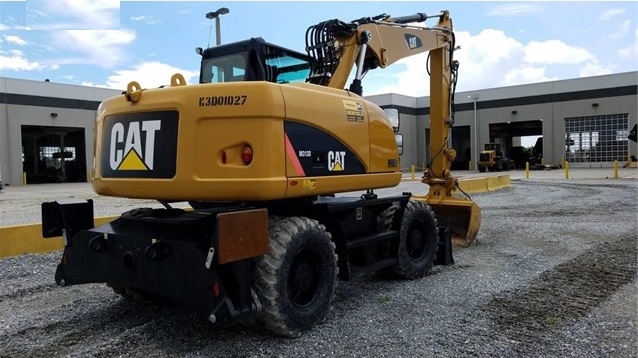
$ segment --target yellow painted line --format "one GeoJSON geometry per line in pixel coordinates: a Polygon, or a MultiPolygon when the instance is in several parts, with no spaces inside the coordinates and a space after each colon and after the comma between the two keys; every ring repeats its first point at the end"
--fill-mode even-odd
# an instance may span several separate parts
{"type": "MultiPolygon", "coordinates": [[[[63,249],[64,245],[62,237],[46,238],[42,238],[42,228],[41,224],[29,224],[25,225],[20,225],[4,227],[0,227],[0,259],[3,258],[25,254],[36,254],[52,252],[63,249]]],[[[107,217],[99,217],[94,219],[95,226],[99,226],[114,220],[118,216],[109,216],[107,217]]]]}

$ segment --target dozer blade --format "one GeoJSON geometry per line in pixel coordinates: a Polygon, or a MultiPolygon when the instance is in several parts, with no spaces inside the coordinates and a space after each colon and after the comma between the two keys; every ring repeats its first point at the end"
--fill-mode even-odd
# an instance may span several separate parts
{"type": "Polygon", "coordinates": [[[439,226],[445,226],[449,227],[452,237],[452,244],[455,246],[468,247],[476,238],[480,227],[481,219],[481,211],[479,206],[473,201],[452,196],[434,199],[427,196],[412,196],[413,199],[425,202],[432,208],[435,213],[439,226]]]}

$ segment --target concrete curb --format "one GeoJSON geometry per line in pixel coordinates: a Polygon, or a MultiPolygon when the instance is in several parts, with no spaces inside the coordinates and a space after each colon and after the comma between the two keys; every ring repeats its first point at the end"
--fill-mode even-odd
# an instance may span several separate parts
{"type": "MultiPolygon", "coordinates": [[[[511,180],[510,175],[498,175],[496,176],[477,177],[463,178],[458,180],[459,185],[460,189],[467,193],[478,193],[487,192],[500,189],[511,186],[511,180]]],[[[422,179],[413,179],[415,180],[409,179],[402,179],[405,181],[417,181],[422,179]]]]}
{"type": "MultiPolygon", "coordinates": [[[[47,253],[60,250],[64,247],[63,237],[48,238],[46,239],[42,237],[42,224],[28,224],[26,225],[20,225],[4,227],[0,227],[0,259],[8,257],[26,254],[34,254],[47,253]]],[[[109,216],[107,217],[99,217],[94,219],[94,225],[99,226],[114,220],[118,216],[109,216]]]]}
{"type": "Polygon", "coordinates": [[[511,185],[510,175],[497,175],[499,176],[487,177],[483,177],[471,178],[459,180],[459,186],[464,192],[469,193],[478,193],[487,192],[504,188],[511,185]]]}
{"type": "MultiPolygon", "coordinates": [[[[63,249],[64,245],[63,238],[59,237],[46,239],[42,238],[42,228],[41,224],[28,224],[26,225],[20,225],[4,227],[0,227],[0,259],[8,257],[26,254],[34,254],[47,253],[63,249]]],[[[459,180],[459,186],[465,193],[477,193],[491,191],[510,186],[511,183],[509,175],[498,175],[500,176],[488,177],[464,178],[459,180]]],[[[96,227],[109,222],[117,218],[118,216],[96,217],[94,223],[96,227]]]]}

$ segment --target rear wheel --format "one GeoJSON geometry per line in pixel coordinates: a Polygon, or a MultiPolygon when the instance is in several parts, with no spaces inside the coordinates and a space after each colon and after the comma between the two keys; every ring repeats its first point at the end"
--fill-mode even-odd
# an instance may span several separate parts
{"type": "Polygon", "coordinates": [[[486,171],[486,167],[484,166],[480,166],[479,167],[478,166],[479,172],[484,172],[486,171]]]}
{"type": "Polygon", "coordinates": [[[389,230],[391,230],[394,222],[396,212],[400,206],[397,204],[393,204],[378,215],[377,220],[377,228],[379,232],[383,232],[389,230]]]}
{"type": "Polygon", "coordinates": [[[401,224],[400,233],[400,239],[397,264],[393,271],[403,279],[414,279],[423,277],[432,266],[435,260],[438,247],[438,235],[437,222],[431,208],[427,205],[420,201],[410,200],[405,209],[401,224]]]}
{"type": "Polygon", "coordinates": [[[256,291],[263,307],[258,318],[265,328],[277,334],[290,337],[296,337],[320,323],[324,320],[331,307],[337,282],[337,263],[334,245],[331,240],[331,236],[321,224],[315,220],[303,217],[272,218],[269,223],[269,252],[258,262],[256,270],[256,291]]]}

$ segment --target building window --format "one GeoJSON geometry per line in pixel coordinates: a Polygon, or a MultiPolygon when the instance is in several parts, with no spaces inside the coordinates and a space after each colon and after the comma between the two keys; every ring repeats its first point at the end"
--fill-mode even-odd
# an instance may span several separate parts
{"type": "Polygon", "coordinates": [[[62,152],[60,147],[50,147],[44,146],[40,148],[40,160],[43,161],[46,168],[50,168],[61,169],[61,159],[67,162],[74,161],[76,156],[75,154],[76,148],[74,147],[66,147],[62,152]]]}
{"type": "Polygon", "coordinates": [[[590,116],[565,118],[565,159],[571,163],[613,162],[615,160],[621,161],[626,160],[628,153],[628,114],[621,114],[590,116]]]}

